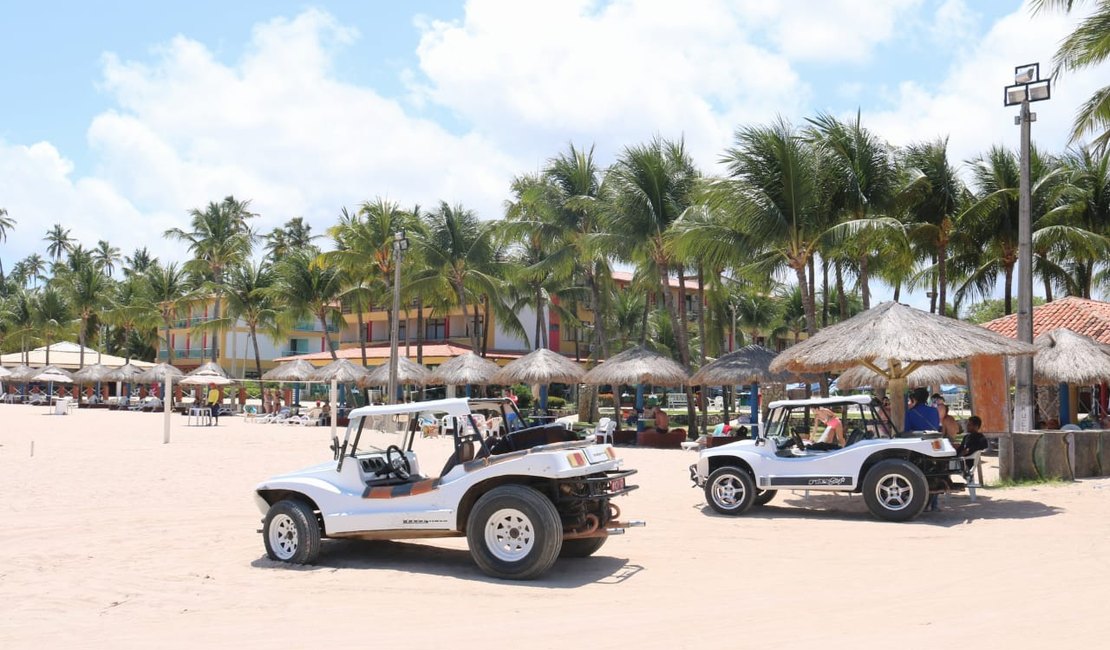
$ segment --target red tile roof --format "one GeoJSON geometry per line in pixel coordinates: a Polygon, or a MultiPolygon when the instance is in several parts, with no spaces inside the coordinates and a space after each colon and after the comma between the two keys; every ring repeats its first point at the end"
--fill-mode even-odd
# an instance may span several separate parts
{"type": "MultiPolygon", "coordinates": [[[[1110,344],[1110,303],[1073,297],[1067,297],[1034,307],[1033,315],[1034,325],[1034,337],[1057,328],[1065,328],[1075,333],[1087,336],[1104,344],[1110,344]]],[[[1017,314],[1012,314],[983,324],[988,329],[1011,338],[1017,338],[1017,314]]]]}
{"type": "MultiPolygon", "coordinates": [[[[612,279],[618,283],[626,284],[631,283],[634,277],[632,273],[620,271],[613,271],[611,274],[612,279]]],[[[697,290],[697,283],[696,278],[692,278],[686,275],[686,290],[694,294],[697,290]]],[[[668,283],[671,288],[679,289],[679,280],[675,277],[668,277],[668,283]]]]}
{"type": "MultiPolygon", "coordinates": [[[[425,357],[454,357],[471,351],[469,347],[448,343],[443,344],[424,344],[423,353],[425,357]]],[[[329,351],[319,352],[278,358],[274,361],[283,362],[298,359],[302,359],[310,361],[331,361],[331,355],[329,351]]],[[[366,353],[368,361],[388,360],[390,355],[390,346],[367,346],[366,353]]],[[[357,346],[339,349],[335,352],[339,359],[361,359],[361,353],[357,346]]],[[[491,351],[485,357],[492,360],[503,359],[515,359],[521,357],[522,353],[501,352],[491,351]]],[[[415,361],[416,345],[411,345],[409,349],[411,358],[415,361]]],[[[399,354],[403,356],[405,352],[405,345],[400,345],[399,354]]]]}

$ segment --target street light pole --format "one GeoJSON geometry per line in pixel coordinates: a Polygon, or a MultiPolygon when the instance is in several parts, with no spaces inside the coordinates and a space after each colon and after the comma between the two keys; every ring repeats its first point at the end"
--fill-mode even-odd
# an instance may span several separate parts
{"type": "MultiPolygon", "coordinates": [[[[1030,131],[1032,122],[1036,120],[1036,114],[1030,111],[1030,102],[1050,99],[1049,79],[1039,79],[1039,64],[1028,64],[1015,68],[1015,85],[1005,87],[1004,102],[1006,106],[1020,105],[1020,113],[1015,118],[1015,124],[1020,126],[1019,228],[1017,339],[1032,345],[1033,339],[1033,279],[1031,233],[1030,131]]],[[[1011,427],[1013,431],[1026,432],[1034,428],[1034,403],[1033,360],[1031,356],[1018,357],[1016,373],[1014,415],[1011,427]]]]}
{"type": "Polygon", "coordinates": [[[395,272],[393,294],[390,359],[387,403],[391,404],[397,402],[398,358],[399,320],[400,304],[400,284],[402,252],[409,246],[403,231],[395,233],[393,245],[395,272]]]}

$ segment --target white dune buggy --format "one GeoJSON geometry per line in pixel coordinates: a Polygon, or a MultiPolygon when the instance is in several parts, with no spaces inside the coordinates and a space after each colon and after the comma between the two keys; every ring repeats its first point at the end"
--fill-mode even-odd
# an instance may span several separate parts
{"type": "Polygon", "coordinates": [[[558,424],[513,430],[513,423],[523,422],[511,401],[447,399],[424,402],[359,408],[352,411],[343,441],[334,440],[332,461],[268,479],[256,487],[256,503],[265,515],[261,532],[269,558],[300,565],[316,562],[323,538],[404,539],[466,536],[474,562],[487,574],[502,579],[532,579],[546,572],[559,557],[586,557],[597,551],[610,536],[643,522],[620,522],[618,508],[610,500],[638,487],[625,482],[636,470],[624,470],[611,445],[586,443],[558,424]],[[426,430],[450,432],[453,448],[439,476],[423,472],[413,446],[417,436],[426,430]],[[476,409],[497,410],[510,425],[485,436],[470,406],[476,409]]]}
{"type": "Polygon", "coordinates": [[[925,508],[930,491],[962,489],[965,485],[952,480],[952,474],[967,478],[967,468],[948,440],[938,432],[898,432],[879,413],[880,406],[869,396],[854,396],[775,401],[769,405],[769,413],[756,438],[702,450],[698,462],[690,467],[691,480],[704,491],[707,502],[719,514],[738,515],[770,501],[779,489],[862,493],[870,513],[881,519],[898,522],[913,519],[925,508]],[[843,448],[827,450],[807,443],[804,438],[811,430],[815,408],[826,407],[835,411],[845,427],[846,444],[843,448]]]}

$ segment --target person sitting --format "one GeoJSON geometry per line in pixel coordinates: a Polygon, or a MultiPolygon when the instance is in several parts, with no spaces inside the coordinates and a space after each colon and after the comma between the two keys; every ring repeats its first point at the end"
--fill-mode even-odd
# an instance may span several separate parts
{"type": "Polygon", "coordinates": [[[960,426],[953,416],[950,415],[946,404],[942,402],[937,408],[940,421],[940,429],[942,433],[950,442],[954,448],[958,446],[957,437],[961,431],[960,426]]]}
{"type": "Polygon", "coordinates": [[[645,421],[645,427],[650,424],[654,429],[656,433],[665,434],[669,432],[669,417],[663,409],[659,408],[655,399],[649,399],[647,407],[644,412],[643,417],[645,421]]]}
{"type": "Polygon", "coordinates": [[[927,388],[919,387],[913,391],[905,415],[903,432],[920,431],[940,431],[940,418],[938,410],[928,404],[929,394],[927,388]]]}
{"type": "Polygon", "coordinates": [[[971,456],[974,452],[988,449],[989,443],[987,439],[980,431],[983,422],[979,416],[972,415],[967,421],[967,432],[957,448],[957,455],[963,457],[971,456]]]}
{"type": "Polygon", "coordinates": [[[821,407],[816,410],[815,416],[818,422],[827,426],[817,441],[806,448],[814,451],[827,451],[840,449],[846,445],[846,438],[842,422],[830,408],[821,407]]]}

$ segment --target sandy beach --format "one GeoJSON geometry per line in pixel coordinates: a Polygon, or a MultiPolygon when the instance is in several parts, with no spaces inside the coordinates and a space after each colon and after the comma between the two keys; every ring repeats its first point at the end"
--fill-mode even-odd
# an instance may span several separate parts
{"type": "MultiPolygon", "coordinates": [[[[491,580],[473,565],[463,539],[410,542],[326,541],[318,566],[293,568],[266,559],[251,487],[268,476],[328,459],[328,429],[249,424],[239,417],[222,418],[218,427],[186,427],[185,417],[173,416],[172,443],[163,445],[162,415],[91,410],[55,417],[42,408],[0,404],[0,479],[5,517],[0,532],[0,648],[328,647],[562,647],[665,648],[808,647],[820,643],[922,647],[1100,647],[1110,570],[1104,545],[1110,537],[1110,479],[981,491],[975,504],[965,494],[948,498],[943,509],[903,525],[873,520],[859,496],[780,494],[769,506],[737,519],[712,515],[687,476],[694,452],[620,448],[627,467],[638,469],[640,489],[619,502],[626,517],[646,519],[648,526],[611,539],[594,558],[561,561],[540,581],[516,583],[491,580]]],[[[428,439],[418,447],[425,472],[436,472],[447,452],[447,439],[428,439]]]]}

